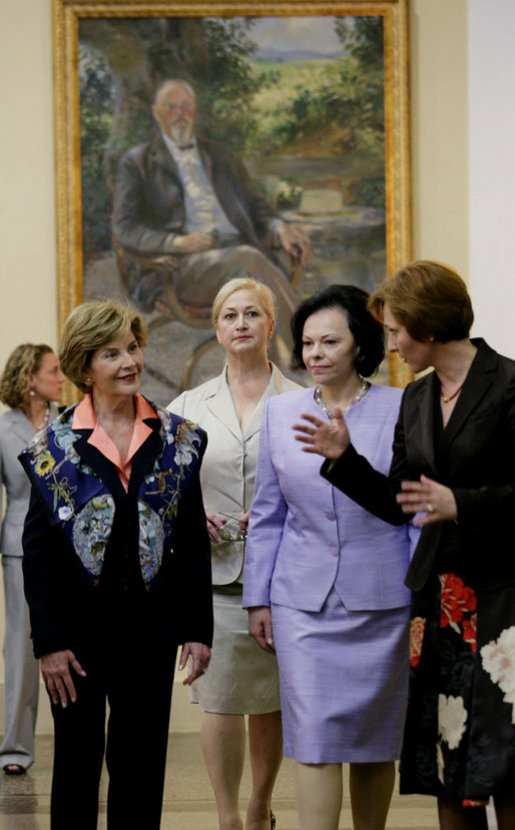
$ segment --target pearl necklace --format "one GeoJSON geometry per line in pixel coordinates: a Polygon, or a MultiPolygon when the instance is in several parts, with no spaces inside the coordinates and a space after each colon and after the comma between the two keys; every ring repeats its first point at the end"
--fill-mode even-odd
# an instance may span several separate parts
{"type": "Polygon", "coordinates": [[[48,425],[49,421],[50,409],[50,403],[47,403],[45,407],[45,413],[43,418],[39,424],[35,429],[35,433],[40,431],[45,430],[48,425]]]}
{"type": "MultiPolygon", "coordinates": [[[[342,414],[345,415],[351,407],[359,402],[365,396],[371,384],[363,379],[361,379],[360,389],[356,395],[347,406],[341,408],[342,414]]],[[[328,410],[324,401],[323,401],[321,388],[317,386],[314,391],[314,398],[315,402],[327,415],[330,420],[334,417],[332,411],[328,410]]]]}

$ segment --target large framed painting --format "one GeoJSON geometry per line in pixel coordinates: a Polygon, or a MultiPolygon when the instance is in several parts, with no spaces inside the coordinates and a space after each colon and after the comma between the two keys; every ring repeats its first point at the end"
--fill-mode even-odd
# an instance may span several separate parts
{"type": "MultiPolygon", "coordinates": [[[[380,0],[220,2],[133,2],[129,0],[53,0],[55,67],[58,317],[60,329],[72,307],[89,298],[118,297],[137,306],[148,324],[149,336],[142,390],[159,404],[218,372],[223,358],[209,321],[213,296],[225,280],[247,272],[271,285],[278,302],[277,333],[271,349],[283,368],[288,367],[289,316],[300,299],[332,283],[350,283],[370,290],[411,256],[410,169],[408,62],[408,0],[380,0]]],[[[393,383],[402,380],[398,366],[388,367],[393,383]]]]}

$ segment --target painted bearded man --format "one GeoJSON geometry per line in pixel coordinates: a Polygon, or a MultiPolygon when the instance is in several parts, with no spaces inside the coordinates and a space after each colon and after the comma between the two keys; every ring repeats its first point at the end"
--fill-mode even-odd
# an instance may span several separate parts
{"type": "Polygon", "coordinates": [[[129,290],[132,298],[143,310],[150,311],[157,305],[166,308],[167,292],[172,281],[176,296],[193,311],[210,305],[221,285],[236,274],[247,273],[268,285],[276,296],[279,333],[289,342],[289,320],[298,303],[298,299],[278,261],[276,251],[281,249],[306,261],[310,254],[308,241],[302,234],[279,219],[251,179],[241,161],[226,146],[195,136],[196,100],[192,87],[183,80],[167,80],[157,90],[152,111],[160,132],[149,142],[130,149],[121,157],[116,179],[112,227],[130,265],[129,290]],[[165,257],[171,268],[148,268],[130,254],[149,257],[165,257]]]}

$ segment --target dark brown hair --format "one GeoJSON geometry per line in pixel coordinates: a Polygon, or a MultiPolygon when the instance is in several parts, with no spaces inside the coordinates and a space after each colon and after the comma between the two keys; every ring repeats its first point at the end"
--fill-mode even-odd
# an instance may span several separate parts
{"type": "Polygon", "coordinates": [[[292,318],[291,327],[294,343],[292,361],[292,368],[306,368],[302,357],[303,345],[303,332],[306,321],[313,314],[323,309],[336,308],[340,310],[346,315],[350,331],[358,350],[354,364],[357,373],[364,377],[369,377],[376,371],[384,356],[384,335],[382,326],[367,309],[368,292],[355,286],[333,284],[322,291],[306,299],[299,307],[292,318]]]}

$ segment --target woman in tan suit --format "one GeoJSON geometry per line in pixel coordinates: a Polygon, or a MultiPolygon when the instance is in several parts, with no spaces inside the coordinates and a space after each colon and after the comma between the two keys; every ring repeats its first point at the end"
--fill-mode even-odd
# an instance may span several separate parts
{"type": "Polygon", "coordinates": [[[270,396],[298,387],[268,361],[267,344],[274,330],[274,297],[265,285],[247,277],[231,279],[218,293],[213,303],[213,320],[218,340],[226,352],[227,364],[221,375],[182,395],[170,404],[169,409],[198,423],[208,434],[208,444],[201,472],[201,483],[212,550],[215,627],[212,659],[208,671],[194,683],[192,699],[203,706],[202,738],[203,752],[217,803],[220,830],[240,830],[243,826],[237,805],[245,751],[245,730],[244,715],[248,715],[249,746],[253,786],[246,816],[245,830],[268,830],[274,822],[270,807],[272,792],[282,756],[282,739],[278,679],[275,655],[264,652],[248,634],[247,613],[241,609],[244,545],[249,511],[253,496],[259,437],[265,402],[270,396]]]}
{"type": "Polygon", "coordinates": [[[46,426],[59,413],[50,401],[60,401],[64,377],[60,371],[58,360],[49,345],[25,343],[17,347],[9,357],[0,380],[0,400],[11,408],[0,416],[0,483],[5,489],[7,505],[2,527],[0,547],[2,555],[5,599],[5,623],[4,648],[5,670],[4,736],[0,751],[0,765],[7,775],[21,775],[34,762],[34,732],[37,710],[39,682],[39,666],[32,653],[28,611],[23,591],[22,558],[22,538],[23,524],[29,503],[30,485],[17,456],[32,439],[36,431],[46,426]]]}

